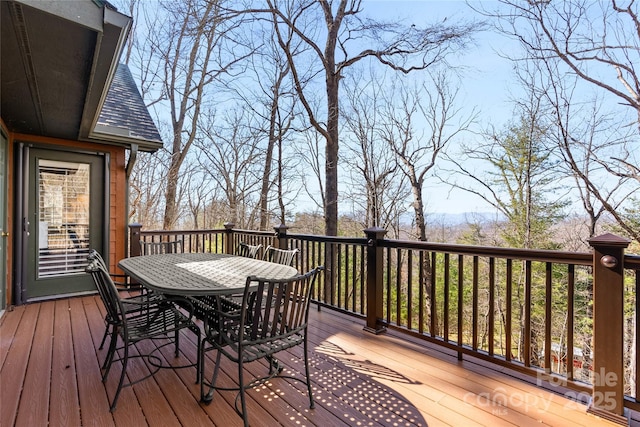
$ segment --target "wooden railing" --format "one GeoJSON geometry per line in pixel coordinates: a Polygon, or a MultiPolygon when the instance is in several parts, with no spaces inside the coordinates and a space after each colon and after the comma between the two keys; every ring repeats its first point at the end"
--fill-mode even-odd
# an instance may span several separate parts
{"type": "Polygon", "coordinates": [[[639,360],[637,353],[639,301],[636,297],[640,282],[640,257],[623,253],[630,241],[609,234],[589,240],[594,252],[586,253],[482,247],[384,239],[385,230],[377,228],[367,229],[363,238],[352,238],[291,234],[285,226],[276,227],[274,232],[235,230],[232,224],[226,224],[224,229],[191,231],[143,231],[139,225],[131,225],[131,256],[139,254],[139,241],[181,240],[183,252],[216,252],[233,253],[239,242],[301,249],[293,264],[302,272],[319,265],[326,268],[313,294],[319,308],[330,308],[361,318],[365,330],[378,334],[390,329],[449,348],[461,360],[466,354],[530,375],[541,386],[563,390],[582,400],[590,400],[590,411],[625,425],[624,406],[640,411],[638,378],[639,360]]]}

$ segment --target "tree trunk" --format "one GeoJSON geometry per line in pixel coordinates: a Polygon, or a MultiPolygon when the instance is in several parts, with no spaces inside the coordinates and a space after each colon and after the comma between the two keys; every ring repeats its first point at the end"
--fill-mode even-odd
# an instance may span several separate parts
{"type": "Polygon", "coordinates": [[[329,236],[337,236],[338,228],[338,157],[339,113],[339,76],[333,72],[335,66],[332,61],[328,61],[329,63],[327,69],[333,71],[327,74],[326,84],[327,90],[327,108],[328,112],[327,121],[326,155],[325,162],[325,234],[329,236]]]}
{"type": "Polygon", "coordinates": [[[181,141],[180,137],[176,135],[174,138],[171,162],[168,172],[167,179],[167,185],[165,199],[165,210],[163,222],[163,230],[169,230],[173,228],[177,215],[176,201],[178,181],[181,166],[183,159],[183,154],[180,150],[181,145],[181,141]]]}
{"type": "MultiPolygon", "coordinates": [[[[260,230],[267,230],[269,217],[268,204],[268,198],[271,179],[271,167],[273,159],[273,152],[276,139],[276,118],[278,106],[278,95],[276,91],[271,107],[268,141],[268,145],[266,150],[260,197],[260,230]]],[[[279,162],[283,161],[279,158],[279,162]]]]}

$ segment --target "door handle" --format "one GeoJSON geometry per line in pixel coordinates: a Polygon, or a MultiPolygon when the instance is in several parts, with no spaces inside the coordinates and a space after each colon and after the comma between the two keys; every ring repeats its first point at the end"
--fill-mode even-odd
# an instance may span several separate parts
{"type": "Polygon", "coordinates": [[[8,232],[1,232],[0,235],[2,237],[7,237],[11,234],[8,232]]]}

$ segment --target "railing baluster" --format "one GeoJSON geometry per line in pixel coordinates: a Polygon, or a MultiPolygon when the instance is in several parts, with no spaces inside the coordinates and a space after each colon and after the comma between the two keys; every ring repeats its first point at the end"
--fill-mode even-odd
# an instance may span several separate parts
{"type": "Polygon", "coordinates": [[[532,297],[531,293],[532,279],[532,263],[528,259],[525,263],[525,290],[524,325],[524,335],[522,339],[524,347],[524,364],[527,368],[531,366],[531,305],[532,297]]]}
{"type": "Polygon", "coordinates": [[[391,278],[391,248],[387,247],[386,250],[386,285],[385,283],[387,296],[386,299],[386,320],[387,324],[391,324],[391,291],[392,287],[391,278]]]}
{"type": "Polygon", "coordinates": [[[350,272],[354,270],[353,265],[353,261],[354,261],[350,255],[350,249],[353,245],[345,245],[345,264],[344,277],[345,299],[345,306],[348,304],[347,299],[350,294],[352,297],[351,306],[351,310],[355,312],[357,311],[356,308],[355,300],[352,295],[356,294],[356,290],[355,283],[351,284],[350,281],[350,272]]]}
{"type": "Polygon", "coordinates": [[[430,336],[437,336],[438,326],[437,303],[437,298],[436,296],[437,286],[436,263],[437,259],[435,250],[431,252],[430,279],[430,308],[431,312],[430,327],[430,336]]]}
{"type": "Polygon", "coordinates": [[[489,355],[494,356],[495,331],[495,313],[496,309],[495,292],[495,258],[490,256],[489,261],[489,291],[488,314],[488,351],[489,355]]]}
{"type": "MultiPolygon", "coordinates": [[[[552,296],[552,263],[548,262],[545,265],[546,269],[545,274],[545,298],[546,302],[545,307],[545,324],[544,328],[545,332],[544,337],[545,348],[544,361],[544,369],[546,373],[551,373],[552,369],[551,359],[552,347],[552,309],[553,305],[552,296]]],[[[560,356],[560,350],[556,355],[560,356]]]]}
{"type": "MultiPolygon", "coordinates": [[[[336,264],[337,272],[336,277],[337,281],[336,286],[336,303],[338,307],[343,307],[343,305],[341,301],[343,296],[342,293],[342,270],[343,265],[342,252],[342,245],[337,243],[335,252],[336,254],[336,264]]],[[[346,289],[345,292],[344,308],[348,310],[347,304],[348,302],[348,289],[346,289]]]]}
{"type": "Polygon", "coordinates": [[[565,332],[567,336],[566,340],[567,344],[567,363],[566,361],[567,370],[566,375],[568,380],[573,381],[574,379],[574,317],[575,311],[574,307],[575,291],[575,267],[572,263],[568,265],[567,290],[567,328],[565,332]]]}
{"type": "MultiPolygon", "coordinates": [[[[458,327],[457,332],[458,336],[457,343],[460,348],[463,346],[464,342],[464,256],[461,254],[459,254],[457,267],[458,273],[458,298],[457,309],[458,313],[457,317],[458,327]]],[[[460,351],[458,351],[458,360],[462,360],[464,354],[460,351]]]]}
{"type": "Polygon", "coordinates": [[[443,303],[443,336],[446,342],[449,340],[449,311],[450,275],[450,254],[445,252],[444,257],[444,262],[443,303]]]}
{"type": "Polygon", "coordinates": [[[406,327],[410,330],[412,329],[413,309],[412,311],[413,305],[413,274],[413,250],[408,250],[407,257],[407,323],[406,327]]]}
{"type": "Polygon", "coordinates": [[[638,346],[640,346],[640,299],[639,295],[640,289],[640,269],[635,271],[635,287],[634,291],[635,301],[635,317],[634,321],[635,331],[635,344],[636,348],[635,353],[635,378],[632,380],[635,384],[635,393],[634,395],[636,402],[640,402],[640,357],[638,354],[638,346]]]}
{"type": "Polygon", "coordinates": [[[473,260],[473,276],[472,287],[473,285],[472,294],[472,347],[473,351],[478,350],[478,324],[479,310],[478,306],[479,294],[478,296],[479,290],[478,288],[479,284],[479,257],[474,255],[473,260]]]}
{"type": "Polygon", "coordinates": [[[512,316],[513,292],[512,288],[513,284],[513,276],[512,259],[506,259],[506,279],[505,283],[506,287],[506,310],[505,333],[505,358],[507,361],[511,361],[512,337],[512,316]]]}
{"type": "Polygon", "coordinates": [[[420,334],[424,333],[424,305],[423,301],[425,301],[424,285],[425,281],[424,272],[424,251],[419,251],[419,264],[418,279],[419,287],[418,324],[418,330],[420,334]]]}
{"type": "MultiPolygon", "coordinates": [[[[351,268],[351,287],[353,288],[352,297],[352,304],[355,308],[356,298],[356,288],[358,281],[357,282],[356,265],[361,264],[362,258],[361,256],[358,256],[357,247],[356,245],[351,245],[351,250],[352,254],[351,259],[351,264],[353,268],[351,268]]],[[[360,303],[361,310],[364,311],[362,306],[364,305],[361,298],[360,303]]],[[[362,290],[363,286],[359,286],[360,290],[362,290]]]]}
{"type": "Polygon", "coordinates": [[[365,292],[366,288],[365,283],[365,278],[367,277],[368,271],[366,264],[366,260],[365,247],[360,245],[360,296],[361,300],[360,304],[361,308],[361,314],[366,314],[366,302],[365,298],[366,294],[365,292]]]}
{"type": "Polygon", "coordinates": [[[402,265],[402,249],[398,248],[397,250],[396,269],[396,319],[396,325],[401,326],[401,300],[402,302],[401,296],[402,294],[401,290],[402,270],[403,272],[402,265]]]}

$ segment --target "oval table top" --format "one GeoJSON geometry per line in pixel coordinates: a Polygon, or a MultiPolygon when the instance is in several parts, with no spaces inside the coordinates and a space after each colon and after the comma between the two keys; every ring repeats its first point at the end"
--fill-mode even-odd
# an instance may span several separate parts
{"type": "Polygon", "coordinates": [[[293,267],[235,255],[204,253],[182,253],[178,254],[165,254],[141,256],[122,259],[118,264],[121,269],[144,286],[155,291],[166,294],[191,296],[200,295],[233,294],[241,293],[244,289],[247,282],[247,277],[251,276],[273,280],[285,280],[296,276],[299,272],[293,267]]]}

